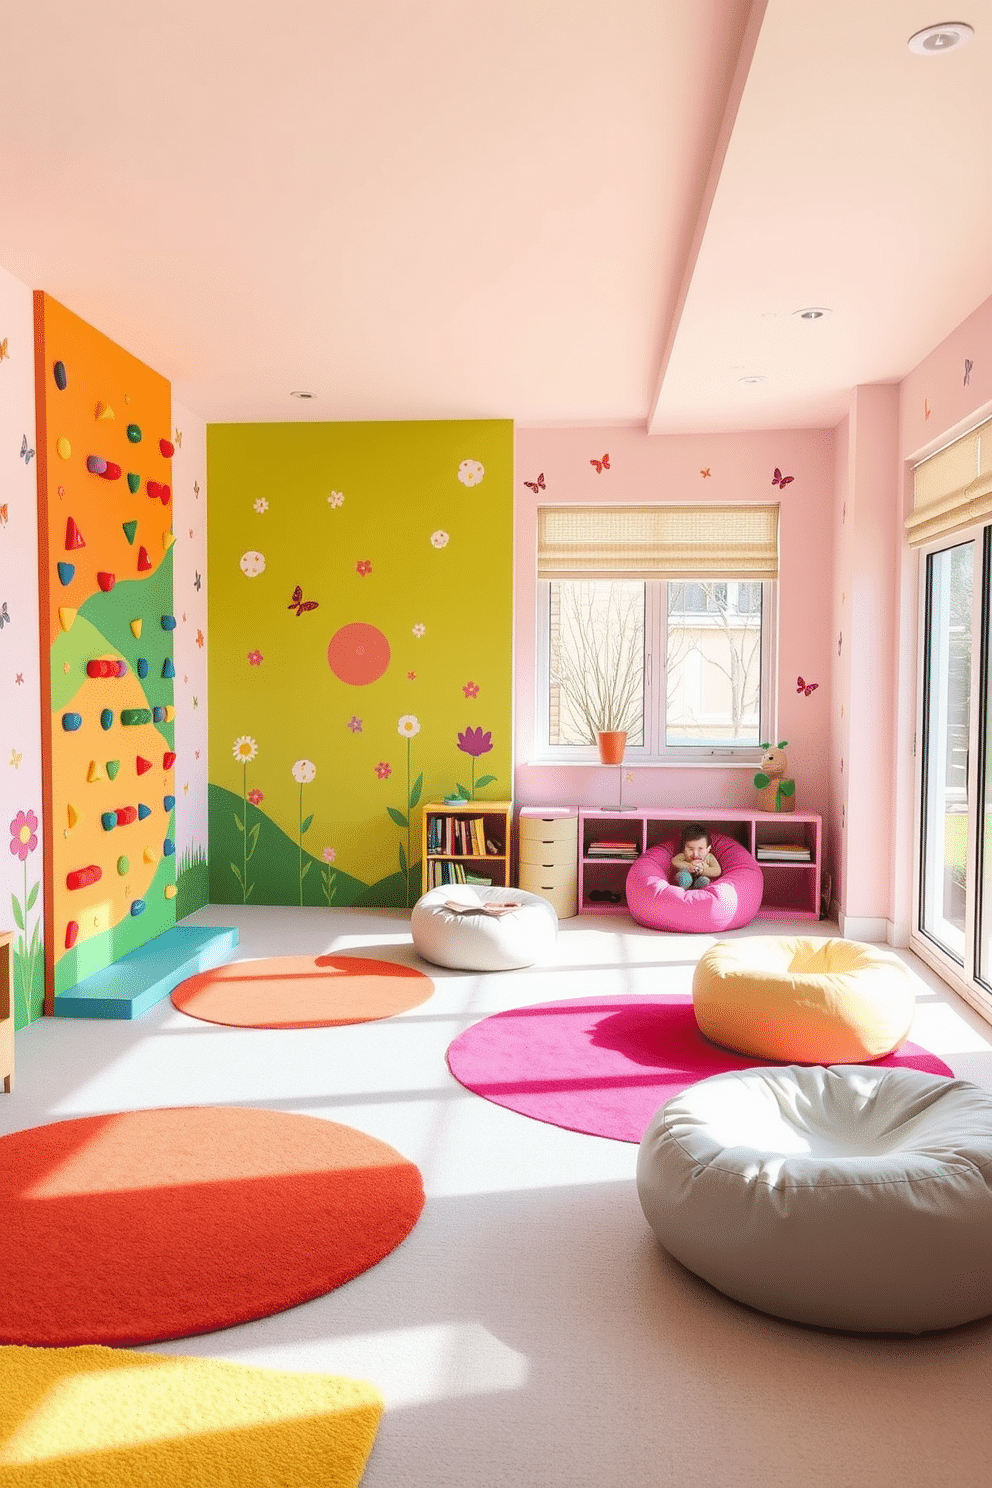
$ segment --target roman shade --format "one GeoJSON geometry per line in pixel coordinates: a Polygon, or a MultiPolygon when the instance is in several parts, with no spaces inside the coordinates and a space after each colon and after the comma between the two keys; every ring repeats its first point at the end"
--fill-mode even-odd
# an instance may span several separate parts
{"type": "Polygon", "coordinates": [[[538,578],[543,579],[704,579],[775,580],[778,575],[778,504],[689,505],[650,506],[546,506],[538,509],[538,578]]]}
{"type": "Polygon", "coordinates": [[[992,517],[992,420],[988,420],[915,467],[913,511],[905,523],[910,546],[919,547],[992,517]]]}

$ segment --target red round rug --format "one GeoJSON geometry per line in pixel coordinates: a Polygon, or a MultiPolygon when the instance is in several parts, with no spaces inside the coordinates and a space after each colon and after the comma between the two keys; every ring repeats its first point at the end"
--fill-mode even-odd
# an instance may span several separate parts
{"type": "Polygon", "coordinates": [[[350,1127],[311,1117],[254,1109],[194,1107],[121,1113],[51,1124],[4,1136],[0,1146],[0,1343],[33,1345],[138,1344],[208,1332],[260,1318],[323,1295],[378,1262],[405,1238],[421,1214],[424,1196],[420,1171],[391,1147],[350,1127]]]}
{"type": "Polygon", "coordinates": [[[268,1028],[306,1028],[349,1024],[386,1018],[425,1002],[434,992],[433,979],[416,969],[399,963],[344,955],[321,955],[272,958],[228,963],[198,974],[177,985],[170,997],[178,1010],[201,1020],[228,1026],[268,1028]]]}
{"type": "MultiPolygon", "coordinates": [[[[742,1057],[707,1041],[698,1030],[691,997],[633,998],[618,996],[546,1003],[511,1010],[489,1017],[468,1029],[450,1044],[447,1056],[450,1070],[458,1081],[483,1098],[532,1118],[580,1132],[638,1143],[656,1110],[689,1085],[719,1072],[769,1065],[769,1061],[742,1057]]],[[[896,1054],[874,1062],[883,1067],[909,1067],[951,1076],[948,1066],[920,1046],[907,1042],[896,1054]]]]}

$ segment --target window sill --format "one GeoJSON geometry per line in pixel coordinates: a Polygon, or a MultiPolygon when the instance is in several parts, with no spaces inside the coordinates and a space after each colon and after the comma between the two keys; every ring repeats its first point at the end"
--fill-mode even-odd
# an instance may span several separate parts
{"type": "Polygon", "coordinates": [[[680,769],[698,769],[747,770],[752,772],[760,768],[761,754],[754,759],[748,760],[733,758],[697,758],[681,760],[655,759],[642,760],[626,759],[619,765],[605,765],[596,757],[581,759],[572,758],[538,757],[520,762],[527,768],[595,768],[614,771],[620,768],[631,771],[680,769]]]}

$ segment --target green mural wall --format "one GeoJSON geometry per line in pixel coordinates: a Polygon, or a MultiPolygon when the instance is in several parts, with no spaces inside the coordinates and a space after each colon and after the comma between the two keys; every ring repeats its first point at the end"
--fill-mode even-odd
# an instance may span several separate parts
{"type": "Polygon", "coordinates": [[[217,903],[408,905],[420,895],[421,806],[463,786],[480,799],[509,799],[511,792],[512,576],[512,422],[503,420],[418,423],[218,425],[208,428],[209,526],[209,826],[210,898],[217,903]]]}

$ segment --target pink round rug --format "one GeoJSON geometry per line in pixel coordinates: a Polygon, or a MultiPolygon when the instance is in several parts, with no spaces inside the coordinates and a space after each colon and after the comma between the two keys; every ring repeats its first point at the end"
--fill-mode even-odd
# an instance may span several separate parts
{"type": "MultiPolygon", "coordinates": [[[[463,1085],[488,1100],[538,1120],[580,1132],[638,1143],[655,1111],[689,1085],[720,1072],[762,1066],[770,1062],[737,1055],[705,1040],[697,1028],[691,997],[635,998],[618,996],[553,1002],[514,1009],[489,1017],[468,1029],[449,1046],[447,1058],[452,1073],[463,1085]]],[[[895,1055],[873,1062],[882,1067],[912,1068],[952,1077],[953,1073],[938,1057],[908,1041],[895,1055]]]]}

